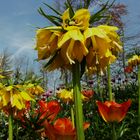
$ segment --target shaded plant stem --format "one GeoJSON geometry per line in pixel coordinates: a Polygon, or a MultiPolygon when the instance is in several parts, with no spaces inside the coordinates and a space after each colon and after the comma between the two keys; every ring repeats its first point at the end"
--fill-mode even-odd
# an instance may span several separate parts
{"type": "Polygon", "coordinates": [[[98,72],[97,75],[97,92],[100,96],[102,102],[103,100],[102,93],[100,89],[100,76],[98,72]]]}
{"type": "Polygon", "coordinates": [[[77,140],[85,140],[83,125],[83,112],[82,105],[81,92],[80,77],[80,66],[79,62],[76,61],[74,65],[73,63],[72,69],[73,79],[73,88],[74,100],[75,110],[75,114],[76,128],[77,140]]]}
{"type": "Polygon", "coordinates": [[[108,86],[109,100],[112,101],[113,99],[112,91],[111,82],[111,74],[110,65],[108,64],[107,68],[108,82],[108,86]]]}
{"type": "Polygon", "coordinates": [[[75,127],[74,116],[73,104],[71,107],[71,116],[73,127],[75,127]]]}
{"type": "Polygon", "coordinates": [[[117,140],[116,130],[115,127],[115,123],[113,121],[112,126],[112,140],[117,140]]]}
{"type": "Polygon", "coordinates": [[[17,121],[16,126],[16,140],[20,139],[18,137],[18,126],[19,126],[17,121]]]}
{"type": "Polygon", "coordinates": [[[8,127],[9,131],[8,129],[9,136],[9,139],[7,140],[13,140],[13,118],[12,114],[10,114],[8,120],[9,118],[8,126],[9,124],[9,129],[8,127]]]}
{"type": "Polygon", "coordinates": [[[140,65],[138,65],[138,122],[140,125],[140,65]]]}

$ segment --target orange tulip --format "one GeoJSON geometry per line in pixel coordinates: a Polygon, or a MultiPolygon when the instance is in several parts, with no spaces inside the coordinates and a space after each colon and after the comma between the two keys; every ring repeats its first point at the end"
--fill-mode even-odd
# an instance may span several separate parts
{"type": "Polygon", "coordinates": [[[39,113],[41,114],[40,119],[44,119],[46,116],[50,121],[54,120],[54,119],[60,110],[60,104],[56,101],[55,100],[48,102],[48,103],[42,100],[41,100],[37,103],[39,103],[39,113]]]}
{"type": "Polygon", "coordinates": [[[97,101],[98,109],[100,114],[105,122],[119,122],[123,120],[126,115],[127,111],[131,104],[131,100],[129,100],[121,104],[119,104],[113,101],[107,101],[104,103],[103,103],[99,101],[97,101]]]}
{"type": "MultiPolygon", "coordinates": [[[[48,121],[45,121],[44,125],[46,130],[45,132],[46,136],[50,139],[48,140],[76,140],[76,132],[75,128],[74,128],[72,123],[70,119],[66,118],[60,118],[58,119],[57,119],[53,125],[49,124],[48,121]]],[[[85,123],[84,125],[84,129],[87,129],[89,127],[89,123],[85,123]]]]}

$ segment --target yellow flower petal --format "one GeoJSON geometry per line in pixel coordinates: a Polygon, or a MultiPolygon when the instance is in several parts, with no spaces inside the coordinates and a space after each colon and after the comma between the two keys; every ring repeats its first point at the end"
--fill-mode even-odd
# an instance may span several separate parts
{"type": "Polygon", "coordinates": [[[84,37],[80,31],[81,30],[69,30],[69,31],[65,33],[60,41],[59,40],[58,47],[61,48],[61,52],[64,52],[62,53],[61,54],[63,58],[64,56],[65,61],[67,56],[67,60],[68,58],[70,64],[74,63],[74,61],[75,59],[79,61],[80,62],[82,61],[83,57],[83,56],[87,55],[88,51],[88,50],[85,45],[84,42],[84,37]]]}
{"type": "Polygon", "coordinates": [[[33,97],[32,99],[31,97],[27,92],[23,91],[21,91],[20,94],[24,100],[29,101],[34,101],[33,97]]]}

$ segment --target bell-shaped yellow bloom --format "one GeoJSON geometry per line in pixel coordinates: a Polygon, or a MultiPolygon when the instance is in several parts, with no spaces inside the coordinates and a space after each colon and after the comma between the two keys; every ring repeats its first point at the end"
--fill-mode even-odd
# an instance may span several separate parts
{"type": "Polygon", "coordinates": [[[53,27],[49,27],[47,28],[38,29],[37,31],[36,38],[37,42],[36,44],[36,48],[38,51],[38,59],[41,60],[45,59],[49,57],[57,50],[57,43],[62,34],[60,30],[62,28],[60,27],[55,27],[53,30],[53,27]]]}
{"type": "Polygon", "coordinates": [[[106,69],[108,64],[109,64],[113,63],[116,59],[117,58],[113,55],[112,54],[109,50],[107,50],[106,55],[102,57],[99,57],[97,53],[91,48],[90,47],[88,55],[86,56],[86,60],[87,64],[88,74],[102,73],[100,74],[104,73],[104,72],[106,69]]]}
{"type": "Polygon", "coordinates": [[[72,18],[70,18],[69,11],[69,9],[68,9],[63,13],[62,17],[63,23],[62,25],[65,30],[70,30],[75,26],[79,28],[80,30],[84,30],[89,27],[89,23],[90,15],[89,11],[86,9],[81,9],[77,10],[72,18]]]}
{"type": "Polygon", "coordinates": [[[109,38],[110,38],[111,42],[110,45],[111,43],[111,49],[112,53],[116,55],[118,53],[122,51],[122,47],[121,44],[122,44],[120,40],[120,36],[118,35],[116,31],[118,30],[118,28],[114,26],[103,25],[99,25],[101,26],[98,26],[98,28],[103,29],[109,38]]]}
{"type": "Polygon", "coordinates": [[[68,64],[70,63],[71,64],[75,63],[75,60],[79,60],[77,61],[81,62],[83,58],[83,56],[86,56],[88,52],[88,50],[85,45],[84,41],[84,37],[80,31],[81,30],[75,29],[74,30],[70,30],[65,33],[62,37],[58,44],[58,47],[61,48],[61,55],[67,65],[68,64]]]}
{"type": "Polygon", "coordinates": [[[87,43],[86,41],[86,46],[87,45],[89,45],[89,46],[86,47],[91,47],[91,45],[93,49],[99,56],[100,57],[106,56],[105,55],[108,49],[111,49],[110,43],[111,41],[103,29],[100,29],[96,27],[92,27],[94,28],[88,28],[86,31],[85,29],[84,36],[86,40],[87,41],[90,40],[91,43],[88,42],[88,44],[87,43]]]}
{"type": "Polygon", "coordinates": [[[133,57],[128,60],[128,65],[132,67],[134,67],[138,65],[140,65],[140,56],[136,55],[133,56],[133,57]]]}
{"type": "Polygon", "coordinates": [[[3,86],[0,90],[0,101],[1,107],[7,107],[7,106],[12,108],[14,107],[20,110],[24,108],[25,108],[26,101],[34,101],[34,99],[25,91],[22,89],[22,90],[18,87],[22,87],[19,85],[12,85],[10,86],[3,86]]]}

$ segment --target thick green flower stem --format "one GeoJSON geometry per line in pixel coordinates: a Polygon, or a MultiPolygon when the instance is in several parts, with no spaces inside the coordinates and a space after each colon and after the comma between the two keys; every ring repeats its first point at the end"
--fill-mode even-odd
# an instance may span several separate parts
{"type": "Polygon", "coordinates": [[[9,124],[8,122],[9,126],[9,132],[8,130],[9,134],[9,139],[7,140],[13,140],[13,117],[10,113],[9,118],[9,124]]]}
{"type": "Polygon", "coordinates": [[[113,122],[112,125],[112,140],[117,140],[117,138],[115,126],[115,122],[113,122]]]}
{"type": "Polygon", "coordinates": [[[77,63],[73,64],[72,68],[73,80],[73,87],[74,97],[75,113],[76,131],[77,133],[77,140],[85,140],[83,125],[83,111],[82,107],[81,92],[80,77],[80,67],[79,62],[75,62],[77,63]]]}
{"type": "Polygon", "coordinates": [[[140,125],[140,65],[138,65],[138,122],[140,125]]]}
{"type": "Polygon", "coordinates": [[[110,65],[108,65],[107,68],[108,82],[108,86],[109,100],[112,101],[113,99],[112,93],[111,80],[111,74],[110,65]]]}

